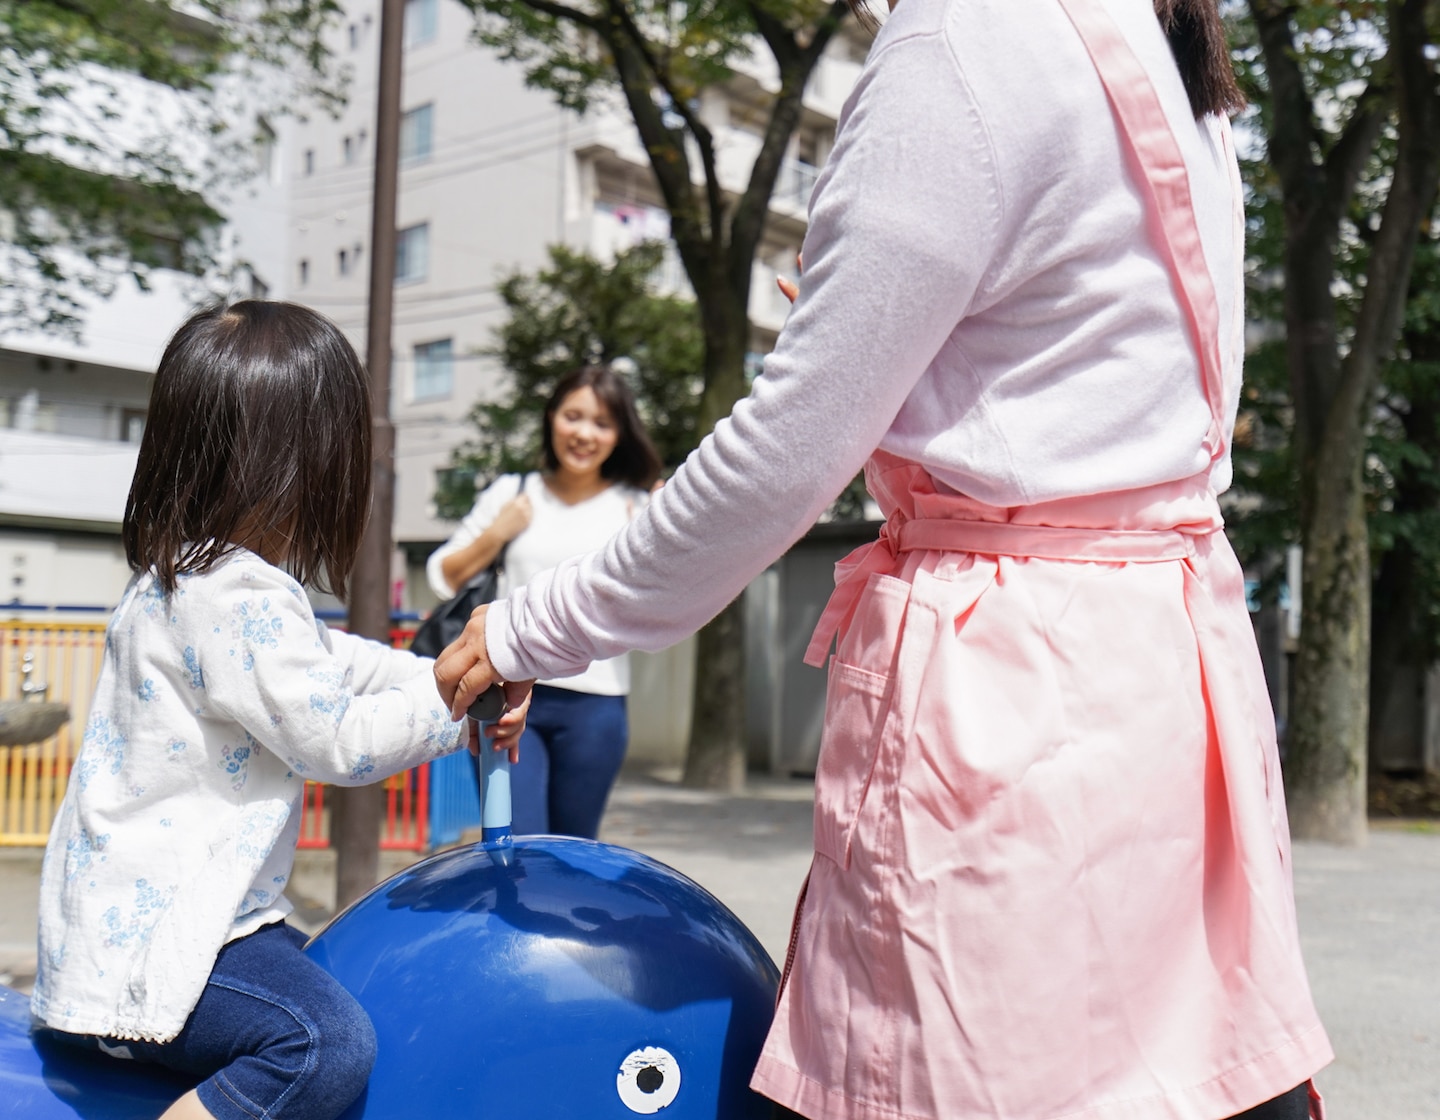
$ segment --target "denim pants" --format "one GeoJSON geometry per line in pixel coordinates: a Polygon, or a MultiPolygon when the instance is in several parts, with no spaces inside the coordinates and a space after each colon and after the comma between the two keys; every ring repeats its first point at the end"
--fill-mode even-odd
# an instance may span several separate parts
{"type": "Polygon", "coordinates": [[[626,697],[583,693],[553,686],[538,685],[533,688],[527,726],[520,742],[520,760],[513,768],[511,778],[513,827],[515,834],[547,833],[595,839],[612,785],[620,769],[628,743],[626,697]]]}
{"type": "Polygon", "coordinates": [[[152,1062],[203,1079],[196,1088],[202,1104],[219,1120],[334,1120],[362,1093],[376,1058],[376,1035],[366,1012],[338,982],[301,952],[306,936],[284,923],[274,923],[222,947],[200,999],[179,1035],[167,1044],[70,1036],[67,1041],[95,1045],[111,1055],[152,1062]]]}

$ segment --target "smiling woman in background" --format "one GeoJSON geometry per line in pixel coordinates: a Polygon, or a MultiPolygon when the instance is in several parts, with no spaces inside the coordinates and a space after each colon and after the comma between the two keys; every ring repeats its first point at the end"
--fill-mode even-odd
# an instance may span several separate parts
{"type": "MultiPolygon", "coordinates": [[[[428,559],[427,576],[436,595],[446,600],[504,551],[502,591],[523,586],[531,577],[569,558],[600,547],[643,509],[662,466],[637,414],[632,392],[616,372],[599,366],[579,369],[562,379],[547,402],[542,425],[544,473],[502,476],[484,490],[452,538],[428,559]]],[[[629,689],[629,658],[623,653],[596,661],[577,675],[536,685],[517,764],[512,771],[513,826],[516,833],[549,833],[594,838],[629,741],[626,699],[629,689]]]]}

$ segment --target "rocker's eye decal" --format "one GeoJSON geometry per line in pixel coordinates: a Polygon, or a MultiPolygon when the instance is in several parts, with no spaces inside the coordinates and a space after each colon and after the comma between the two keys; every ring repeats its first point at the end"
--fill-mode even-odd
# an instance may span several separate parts
{"type": "Polygon", "coordinates": [[[655,1113],[674,1102],[680,1089],[681,1075],[679,1063],[668,1051],[659,1047],[645,1047],[634,1051],[622,1061],[617,1077],[617,1092],[623,1104],[632,1112],[646,1115],[655,1113]]]}

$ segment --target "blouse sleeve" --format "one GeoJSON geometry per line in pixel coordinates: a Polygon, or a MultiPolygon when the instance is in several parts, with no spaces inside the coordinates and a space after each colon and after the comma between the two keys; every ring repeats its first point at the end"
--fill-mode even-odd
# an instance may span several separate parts
{"type": "Polygon", "coordinates": [[[451,587],[445,578],[441,565],[445,557],[473,542],[493,523],[506,503],[517,497],[523,484],[523,475],[502,475],[481,492],[471,510],[463,519],[448,541],[433,552],[427,560],[426,570],[427,580],[434,594],[442,601],[453,598],[459,590],[451,587]]]}
{"type": "Polygon", "coordinates": [[[372,639],[326,627],[321,621],[316,624],[324,645],[340,660],[348,665],[352,676],[352,685],[356,693],[369,693],[400,685],[414,678],[433,673],[433,659],[420,657],[406,650],[396,649],[372,639]]]}
{"type": "Polygon", "coordinates": [[[255,743],[281,757],[292,770],[313,780],[342,785],[366,785],[458,748],[463,724],[451,721],[439,698],[428,661],[318,628],[305,593],[282,573],[267,566],[235,564],[216,574],[193,650],[186,650],[186,660],[204,689],[214,712],[238,723],[255,743]]]}
{"type": "Polygon", "coordinates": [[[832,154],[817,184],[804,249],[805,268],[799,298],[749,397],[738,404],[632,523],[601,551],[563,563],[497,603],[487,616],[487,645],[496,670],[510,680],[573,674],[590,661],[630,649],[661,649],[706,623],[809,527],[877,447],[906,399],[971,304],[996,249],[1003,206],[987,131],[942,30],[927,30],[878,44],[847,105],[832,154]]]}

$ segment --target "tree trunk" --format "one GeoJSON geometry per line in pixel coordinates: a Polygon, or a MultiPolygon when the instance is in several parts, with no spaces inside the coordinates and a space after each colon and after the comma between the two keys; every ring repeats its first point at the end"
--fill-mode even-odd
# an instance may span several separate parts
{"type": "Polygon", "coordinates": [[[1371,244],[1363,296],[1342,362],[1332,284],[1337,271],[1333,252],[1340,226],[1385,117],[1367,92],[1322,163],[1315,163],[1312,132],[1315,109],[1302,81],[1288,4],[1252,0],[1274,101],[1268,145],[1286,196],[1286,324],[1302,491],[1300,521],[1305,552],[1295,700],[1287,743],[1285,778],[1294,836],[1360,845],[1365,840],[1371,578],[1363,480],[1365,442],[1380,359],[1391,351],[1398,338],[1417,240],[1434,204],[1440,161],[1440,103],[1429,53],[1431,0],[1389,0],[1385,7],[1394,90],[1396,155],[1379,226],[1371,244]]]}
{"type": "Polygon", "coordinates": [[[695,690],[691,732],[682,784],[692,788],[735,792],[743,787],[746,770],[743,600],[736,599],[700,631],[697,640],[695,690]]]}
{"type": "Polygon", "coordinates": [[[1354,454],[1346,471],[1331,474],[1337,485],[1320,487],[1302,530],[1306,544],[1304,553],[1301,638],[1296,656],[1294,705],[1288,731],[1285,775],[1291,832],[1294,837],[1361,846],[1366,840],[1366,751],[1368,720],[1370,569],[1360,456],[1354,454]]]}

